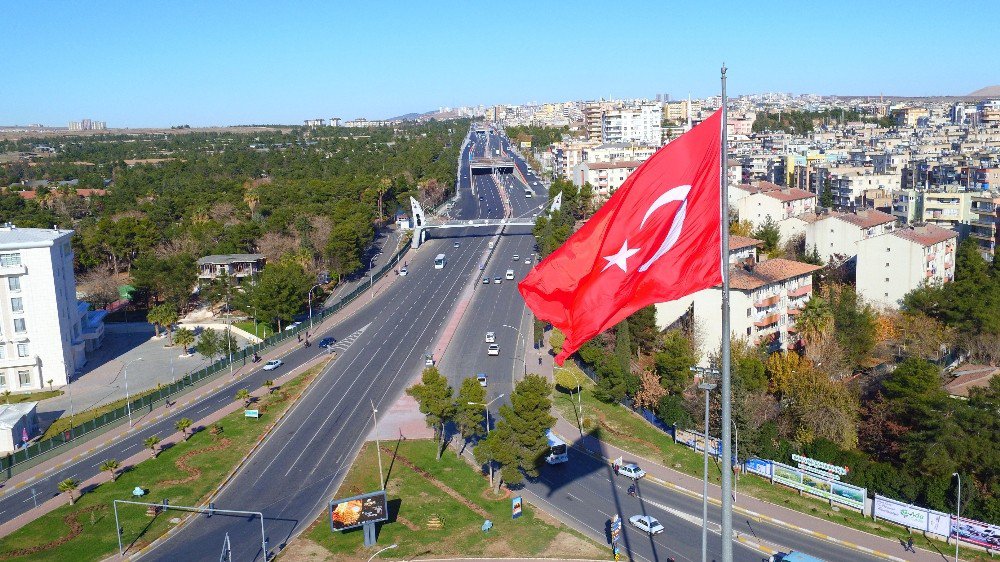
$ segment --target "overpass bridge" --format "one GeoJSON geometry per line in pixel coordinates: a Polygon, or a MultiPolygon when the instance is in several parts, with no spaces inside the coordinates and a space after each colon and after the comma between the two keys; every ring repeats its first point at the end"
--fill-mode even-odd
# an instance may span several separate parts
{"type": "Polygon", "coordinates": [[[411,248],[416,249],[423,243],[429,230],[465,228],[492,228],[510,226],[535,226],[535,221],[532,217],[518,218],[485,219],[450,220],[427,220],[420,204],[417,200],[412,197],[410,199],[412,212],[414,233],[411,243],[411,248]]]}
{"type": "Polygon", "coordinates": [[[472,173],[481,172],[495,173],[506,172],[512,172],[515,167],[513,159],[509,157],[479,157],[477,158],[470,158],[470,168],[472,173]]]}

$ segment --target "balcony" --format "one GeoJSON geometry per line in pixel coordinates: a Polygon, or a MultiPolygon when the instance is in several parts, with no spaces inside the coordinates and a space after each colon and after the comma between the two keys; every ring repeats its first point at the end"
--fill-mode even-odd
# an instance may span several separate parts
{"type": "Polygon", "coordinates": [[[777,323],[780,319],[780,314],[772,314],[765,317],[758,321],[754,322],[754,326],[758,328],[763,328],[777,323]]]}
{"type": "Polygon", "coordinates": [[[805,296],[812,292],[812,288],[811,284],[807,285],[804,285],[797,288],[788,292],[789,298],[795,298],[805,296]]]}
{"type": "Polygon", "coordinates": [[[774,305],[780,302],[780,295],[775,295],[770,297],[754,303],[755,308],[766,308],[774,305]]]}
{"type": "Polygon", "coordinates": [[[16,265],[12,265],[0,266],[0,276],[15,276],[22,275],[26,274],[26,266],[23,264],[18,264],[16,265]]]}

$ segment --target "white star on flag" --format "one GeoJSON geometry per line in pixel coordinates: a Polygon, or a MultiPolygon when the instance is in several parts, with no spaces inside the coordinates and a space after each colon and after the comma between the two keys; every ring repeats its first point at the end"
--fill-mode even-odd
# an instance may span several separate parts
{"type": "Polygon", "coordinates": [[[611,256],[606,256],[602,257],[609,262],[602,268],[602,272],[606,270],[614,265],[620,267],[623,272],[627,272],[626,264],[626,260],[638,252],[640,248],[629,249],[627,241],[626,239],[620,250],[615,254],[611,256]]]}

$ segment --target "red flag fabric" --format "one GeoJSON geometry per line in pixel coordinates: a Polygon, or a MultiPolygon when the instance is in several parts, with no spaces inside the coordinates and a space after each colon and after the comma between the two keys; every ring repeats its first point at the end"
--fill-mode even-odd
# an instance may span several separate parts
{"type": "Polygon", "coordinates": [[[584,226],[528,274],[518,287],[528,306],[538,318],[550,322],[567,336],[562,351],[556,358],[558,365],[594,336],[618,323],[639,309],[652,303],[670,301],[722,282],[720,170],[721,150],[721,110],[658,151],[639,167],[584,226]]]}

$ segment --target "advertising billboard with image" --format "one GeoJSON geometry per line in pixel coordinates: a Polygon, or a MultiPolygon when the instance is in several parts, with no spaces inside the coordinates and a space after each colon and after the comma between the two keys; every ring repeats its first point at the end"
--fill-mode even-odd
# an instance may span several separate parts
{"type": "Polygon", "coordinates": [[[372,493],[336,500],[330,501],[330,522],[332,531],[342,531],[370,523],[382,522],[388,519],[386,492],[381,490],[372,493]]]}

